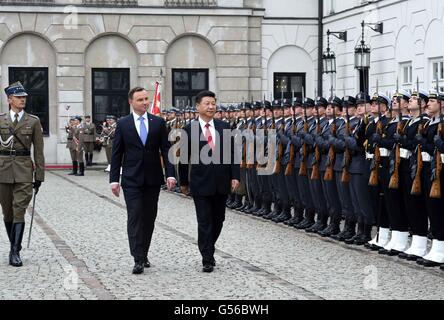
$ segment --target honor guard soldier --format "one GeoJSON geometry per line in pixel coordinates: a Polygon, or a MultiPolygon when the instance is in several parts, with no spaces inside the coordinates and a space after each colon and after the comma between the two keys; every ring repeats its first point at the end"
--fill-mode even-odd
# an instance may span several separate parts
{"type": "MultiPolygon", "coordinates": [[[[381,141],[381,147],[388,149],[390,153],[388,166],[382,166],[381,171],[386,172],[380,176],[389,180],[383,180],[382,183],[385,204],[389,215],[389,224],[391,231],[391,238],[384,248],[380,249],[378,253],[394,256],[408,249],[409,227],[408,217],[406,213],[408,204],[407,198],[411,191],[403,191],[407,183],[406,179],[410,174],[410,157],[402,158],[400,140],[408,123],[410,118],[408,114],[408,104],[411,97],[409,92],[403,90],[394,94],[392,102],[392,120],[386,125],[385,133],[381,141]]],[[[378,232],[381,233],[382,226],[378,232]]],[[[386,233],[385,229],[382,233],[386,233]]]]}
{"type": "Polygon", "coordinates": [[[106,156],[108,165],[106,169],[103,171],[107,172],[110,172],[111,163],[112,149],[115,135],[116,125],[117,127],[116,117],[112,115],[108,115],[107,117],[106,115],[106,121],[103,127],[103,129],[100,138],[102,145],[105,149],[106,156]]]}
{"type": "Polygon", "coordinates": [[[85,121],[83,125],[83,143],[84,147],[85,157],[86,166],[92,166],[93,157],[94,145],[94,144],[96,140],[96,128],[95,124],[91,122],[91,116],[87,115],[86,117],[85,115],[85,121]]]}
{"type": "Polygon", "coordinates": [[[77,162],[79,166],[79,172],[73,175],[78,176],[84,176],[85,166],[83,155],[84,155],[84,141],[83,143],[84,138],[82,122],[82,118],[78,115],[76,118],[75,124],[74,139],[74,143],[76,147],[76,150],[77,162]]]}
{"type": "Polygon", "coordinates": [[[287,133],[289,139],[287,144],[287,148],[285,153],[285,157],[288,158],[288,163],[285,172],[287,186],[294,211],[293,218],[288,221],[285,221],[284,224],[294,227],[295,226],[302,222],[305,208],[305,201],[301,190],[300,189],[301,182],[299,181],[300,157],[300,148],[297,148],[292,141],[294,136],[299,132],[304,129],[303,102],[301,98],[295,97],[292,102],[293,110],[293,117],[291,129],[287,133]]]}
{"type": "MultiPolygon", "coordinates": [[[[335,160],[334,169],[336,184],[341,205],[342,214],[345,218],[344,228],[339,234],[330,236],[335,240],[342,241],[352,238],[355,234],[356,222],[358,218],[359,207],[357,199],[352,200],[352,194],[351,171],[356,167],[354,162],[354,168],[351,168],[352,158],[356,151],[347,148],[345,138],[352,136],[361,119],[356,116],[356,106],[357,102],[355,97],[350,96],[346,96],[342,99],[343,107],[343,117],[344,121],[338,126],[336,136],[331,137],[330,142],[335,151],[335,160]]],[[[362,164],[365,161],[363,157],[359,158],[356,157],[357,160],[362,159],[362,164]]],[[[356,164],[360,164],[358,160],[356,164]]]]}
{"type": "Polygon", "coordinates": [[[351,156],[348,167],[344,167],[346,175],[349,175],[350,193],[356,220],[350,219],[345,228],[346,232],[338,240],[343,241],[347,244],[357,244],[362,245],[369,241],[368,237],[371,231],[371,227],[365,227],[367,221],[373,221],[374,217],[373,205],[368,191],[369,173],[365,150],[366,144],[366,129],[369,124],[369,119],[366,111],[370,109],[370,96],[365,93],[359,93],[356,97],[356,116],[359,120],[354,129],[352,126],[352,121],[350,121],[350,134],[346,134],[344,138],[346,150],[351,156]],[[356,234],[355,225],[356,221],[358,224],[358,229],[356,234]]]}
{"type": "Polygon", "coordinates": [[[323,230],[327,227],[328,215],[328,208],[325,190],[323,189],[321,177],[323,168],[325,170],[325,158],[322,154],[321,146],[319,144],[316,140],[320,137],[326,126],[328,126],[328,122],[325,116],[325,111],[329,101],[322,97],[317,97],[315,103],[315,121],[309,129],[309,134],[304,135],[304,141],[308,147],[309,152],[308,161],[308,172],[310,192],[314,201],[317,214],[316,224],[304,230],[309,233],[317,233],[323,230]]]}
{"type": "Polygon", "coordinates": [[[308,168],[310,164],[309,155],[309,147],[305,141],[305,136],[309,134],[310,128],[315,125],[315,119],[313,115],[315,103],[313,99],[309,98],[305,98],[303,102],[304,120],[302,130],[298,130],[296,134],[292,136],[292,142],[299,151],[299,155],[298,162],[296,162],[296,167],[299,161],[298,186],[304,201],[304,207],[305,207],[303,220],[298,224],[294,225],[295,228],[303,230],[312,227],[315,223],[315,207],[314,200],[310,191],[308,168]]]}
{"type": "Polygon", "coordinates": [[[44,149],[42,128],[39,118],[25,112],[27,92],[20,82],[16,82],[5,89],[10,108],[9,112],[0,114],[0,199],[5,225],[10,243],[9,264],[16,267],[23,266],[20,256],[21,246],[25,225],[25,217],[26,210],[32,198],[34,187],[36,194],[44,179],[44,149]],[[31,146],[33,150],[33,160],[31,156],[31,146]]]}
{"type": "MultiPolygon", "coordinates": [[[[404,175],[405,184],[402,188],[402,192],[407,198],[406,212],[409,223],[409,230],[412,235],[412,239],[410,247],[399,255],[400,258],[415,261],[423,257],[427,254],[427,246],[428,240],[427,236],[428,230],[428,217],[424,194],[421,192],[413,192],[413,183],[418,175],[420,185],[421,183],[422,170],[418,173],[418,156],[422,159],[422,155],[417,152],[422,150],[418,146],[417,136],[420,132],[419,138],[422,140],[423,129],[430,118],[422,112],[426,109],[428,98],[427,91],[421,90],[414,90],[409,100],[408,109],[411,118],[407,123],[402,133],[394,139],[399,140],[401,159],[401,163],[408,162],[408,173],[404,175]]],[[[389,230],[380,230],[380,235],[384,235],[388,244],[389,230]]],[[[405,167],[402,164],[401,171],[405,167]]],[[[423,168],[420,163],[419,168],[423,168]]]]}
{"type": "Polygon", "coordinates": [[[286,222],[292,218],[291,212],[291,208],[294,202],[294,197],[291,193],[295,192],[293,181],[288,181],[285,175],[286,168],[289,162],[289,155],[285,158],[285,153],[288,144],[291,138],[291,132],[293,120],[292,111],[292,101],[289,99],[284,99],[280,102],[283,109],[283,120],[281,130],[277,131],[280,146],[277,148],[282,148],[282,150],[277,152],[282,152],[284,153],[277,157],[277,161],[280,161],[280,170],[276,173],[281,201],[282,203],[282,211],[280,215],[272,219],[274,222],[279,223],[286,222]],[[290,188],[288,188],[288,183],[290,183],[290,188]]]}
{"type": "MultiPolygon", "coordinates": [[[[268,101],[256,101],[254,104],[254,110],[259,109],[261,117],[256,119],[256,133],[259,129],[263,131],[263,135],[257,135],[257,133],[255,138],[257,150],[258,150],[260,155],[266,156],[267,152],[267,139],[268,129],[271,125],[272,119],[272,104],[268,101]]],[[[261,193],[260,197],[262,202],[262,207],[258,210],[251,212],[254,216],[262,217],[271,214],[271,207],[273,200],[272,190],[271,183],[271,176],[267,175],[257,175],[261,193]]],[[[259,164],[255,163],[256,169],[257,172],[258,165],[259,164]]]]}
{"type": "Polygon", "coordinates": [[[334,146],[330,142],[337,137],[337,129],[343,125],[345,121],[342,117],[342,109],[343,111],[342,101],[339,97],[333,96],[329,98],[326,112],[326,116],[328,123],[324,128],[319,136],[316,137],[316,142],[319,146],[321,150],[322,158],[320,171],[322,172],[320,177],[327,202],[328,208],[328,212],[330,219],[329,225],[323,230],[318,233],[323,237],[328,237],[336,235],[340,232],[340,224],[342,217],[342,208],[338,191],[336,181],[334,168],[336,159],[336,154],[334,146]]]}
{"type": "Polygon", "coordinates": [[[69,119],[69,123],[68,124],[65,128],[67,135],[67,143],[66,147],[69,151],[72,162],[72,170],[70,174],[69,172],[69,175],[73,175],[77,174],[78,170],[78,166],[76,150],[76,146],[74,142],[74,135],[75,131],[76,121],[75,117],[73,117],[69,119]]]}
{"type": "Polygon", "coordinates": [[[427,109],[431,119],[426,125],[423,132],[422,137],[417,136],[417,141],[420,141],[422,148],[422,159],[424,164],[423,173],[424,180],[422,184],[423,190],[425,194],[427,211],[430,224],[432,238],[432,245],[430,250],[424,257],[417,260],[417,263],[427,267],[435,267],[444,264],[444,220],[443,211],[444,203],[442,194],[443,190],[442,157],[436,145],[440,146],[439,140],[441,140],[443,135],[443,124],[442,111],[439,93],[435,91],[431,91],[428,97],[427,104],[427,109]]]}

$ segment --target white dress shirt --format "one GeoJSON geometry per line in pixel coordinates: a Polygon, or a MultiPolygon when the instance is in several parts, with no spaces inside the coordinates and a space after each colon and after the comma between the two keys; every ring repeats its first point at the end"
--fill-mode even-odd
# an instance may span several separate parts
{"type": "MultiPolygon", "coordinates": [[[[10,116],[13,123],[15,120],[15,114],[16,114],[11,108],[10,112],[10,116]]],[[[19,112],[18,115],[18,121],[19,123],[24,114],[24,111],[23,110],[19,112]]]]}
{"type": "Polygon", "coordinates": [[[139,118],[142,117],[145,119],[143,120],[145,124],[146,130],[147,128],[147,133],[149,133],[149,126],[147,113],[146,113],[141,116],[137,115],[136,113],[133,113],[133,116],[136,129],[139,136],[140,138],[140,123],[139,118]]]}
{"type": "MultiPolygon", "coordinates": [[[[214,124],[214,120],[213,119],[207,123],[211,124],[210,125],[209,128],[212,138],[212,140],[215,146],[216,146],[217,142],[216,131],[214,124]]],[[[206,122],[199,117],[199,122],[204,136],[205,136],[206,130],[205,125],[206,127],[207,122],[206,122]]]]}

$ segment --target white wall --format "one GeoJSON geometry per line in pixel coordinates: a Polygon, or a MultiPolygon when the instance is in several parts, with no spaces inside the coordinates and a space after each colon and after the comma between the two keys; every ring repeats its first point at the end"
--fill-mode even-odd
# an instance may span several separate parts
{"type": "Polygon", "coordinates": [[[266,8],[265,15],[267,17],[293,17],[314,18],[318,17],[318,11],[317,0],[264,0],[263,3],[265,10],[266,8]]]}
{"type": "MultiPolygon", "coordinates": [[[[365,42],[371,46],[370,90],[374,90],[378,79],[381,92],[388,93],[395,89],[397,77],[401,77],[400,70],[400,63],[411,60],[413,68],[413,81],[416,88],[416,78],[419,77],[420,86],[426,90],[432,87],[431,58],[442,58],[444,54],[444,43],[440,39],[444,31],[444,1],[430,0],[412,0],[400,1],[385,0],[378,3],[378,8],[374,5],[365,6],[358,10],[354,10],[330,16],[324,19],[324,30],[330,29],[336,31],[348,30],[348,39],[347,43],[331,37],[331,46],[337,56],[337,85],[338,89],[346,88],[347,94],[356,94],[358,86],[358,75],[354,67],[353,50],[361,38],[361,29],[360,24],[362,20],[369,22],[384,22],[384,31],[382,35],[373,31],[369,28],[365,27],[365,42]]],[[[327,76],[324,75],[324,95],[329,91],[327,76]]],[[[326,45],[326,37],[324,37],[324,45],[326,45]]],[[[441,86],[444,86],[444,81],[441,81],[441,86]]]]}

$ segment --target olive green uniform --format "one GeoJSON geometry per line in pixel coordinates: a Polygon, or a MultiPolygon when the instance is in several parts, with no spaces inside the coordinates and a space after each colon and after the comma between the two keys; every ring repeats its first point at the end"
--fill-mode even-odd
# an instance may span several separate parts
{"type": "Polygon", "coordinates": [[[30,114],[24,113],[15,128],[9,112],[0,114],[0,135],[3,142],[8,140],[12,136],[12,144],[7,147],[2,143],[0,146],[0,200],[5,222],[23,223],[26,210],[32,198],[33,192],[33,180],[44,181],[44,148],[42,128],[39,118],[30,114]],[[30,154],[31,146],[33,146],[33,161],[30,154]]]}
{"type": "Polygon", "coordinates": [[[67,137],[67,144],[66,148],[69,150],[72,162],[77,161],[76,146],[73,139],[74,138],[75,128],[74,126],[68,126],[66,127],[67,137]]]}

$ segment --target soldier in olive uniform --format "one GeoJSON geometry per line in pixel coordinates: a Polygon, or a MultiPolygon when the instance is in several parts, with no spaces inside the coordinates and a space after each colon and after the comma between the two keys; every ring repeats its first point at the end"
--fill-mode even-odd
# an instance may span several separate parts
{"type": "Polygon", "coordinates": [[[69,124],[65,127],[65,129],[67,133],[67,143],[66,148],[69,150],[72,162],[72,170],[69,174],[69,175],[73,175],[77,174],[78,170],[78,166],[76,150],[76,145],[74,142],[74,136],[76,124],[76,120],[74,116],[69,120],[69,124]]]}
{"type": "Polygon", "coordinates": [[[83,127],[81,123],[83,119],[79,116],[77,116],[76,119],[74,135],[74,142],[76,149],[77,162],[79,166],[79,172],[73,175],[78,176],[84,176],[85,165],[83,157],[84,153],[84,146],[83,139],[84,141],[83,127]]]}
{"type": "Polygon", "coordinates": [[[106,169],[103,171],[107,172],[110,172],[110,168],[112,152],[113,143],[115,134],[116,126],[116,117],[111,115],[106,116],[106,125],[104,125],[101,135],[100,139],[102,143],[102,145],[105,149],[107,160],[108,165],[106,169]]]}
{"type": "Polygon", "coordinates": [[[10,108],[10,112],[0,114],[0,202],[2,209],[4,221],[11,247],[9,258],[9,264],[16,267],[23,266],[20,256],[21,246],[25,225],[25,214],[33,194],[33,187],[37,193],[41,184],[44,180],[44,151],[42,128],[38,117],[29,114],[24,111],[27,93],[21,83],[17,82],[9,86],[5,90],[10,108]],[[31,157],[31,147],[33,147],[34,164],[31,157]]]}
{"type": "Polygon", "coordinates": [[[85,121],[83,125],[83,142],[85,155],[86,165],[88,166],[92,166],[93,153],[95,140],[96,140],[96,128],[95,124],[91,122],[91,117],[87,115],[86,117],[85,115],[85,121]]]}

